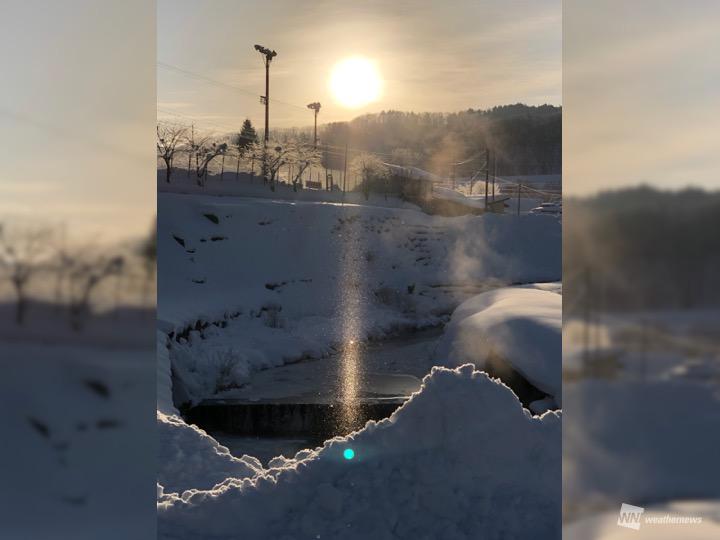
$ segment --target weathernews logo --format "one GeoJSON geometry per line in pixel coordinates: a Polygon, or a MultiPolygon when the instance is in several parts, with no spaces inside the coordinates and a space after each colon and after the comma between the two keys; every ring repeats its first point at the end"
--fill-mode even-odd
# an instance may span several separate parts
{"type": "Polygon", "coordinates": [[[675,525],[698,524],[702,522],[702,518],[697,516],[673,516],[669,514],[659,515],[650,515],[643,517],[645,508],[623,503],[622,503],[617,523],[618,526],[633,529],[638,531],[643,523],[656,525],[657,524],[675,525]]]}
{"type": "Polygon", "coordinates": [[[622,503],[617,523],[618,526],[639,530],[642,522],[642,516],[644,512],[644,508],[631,505],[630,504],[622,503]]]}

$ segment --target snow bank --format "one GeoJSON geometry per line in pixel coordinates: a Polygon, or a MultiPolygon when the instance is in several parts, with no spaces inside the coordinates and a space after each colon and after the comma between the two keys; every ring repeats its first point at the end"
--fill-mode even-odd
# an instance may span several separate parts
{"type": "Polygon", "coordinates": [[[495,290],[480,294],[462,303],[454,312],[435,355],[439,359],[445,359],[444,365],[454,366],[470,362],[482,370],[491,354],[506,360],[518,372],[537,388],[553,397],[557,404],[561,406],[562,378],[562,298],[556,292],[534,288],[509,287],[495,290]]]}
{"type": "Polygon", "coordinates": [[[262,471],[262,466],[257,459],[249,456],[235,457],[231,455],[226,447],[219,445],[217,441],[195,426],[186,424],[179,416],[171,416],[158,412],[157,420],[159,452],[157,481],[168,491],[182,491],[193,488],[208,489],[228,478],[239,478],[252,477],[262,471]]]}
{"type": "MultiPolygon", "coordinates": [[[[559,412],[532,417],[507,387],[466,365],[454,370],[436,368],[424,379],[422,389],[388,419],[369,423],[361,431],[326,442],[322,448],[299,452],[294,459],[275,458],[269,468],[252,477],[229,478],[208,490],[191,489],[181,493],[169,493],[162,485],[158,489],[159,537],[164,539],[237,538],[240,534],[244,539],[289,538],[398,539],[555,538],[560,534],[560,497],[561,425],[559,412]],[[349,447],[356,452],[353,460],[345,460],[342,453],[349,447]]],[[[182,426],[167,422],[168,430],[184,430],[182,426]]],[[[203,457],[218,450],[209,447],[202,451],[203,457]]]]}

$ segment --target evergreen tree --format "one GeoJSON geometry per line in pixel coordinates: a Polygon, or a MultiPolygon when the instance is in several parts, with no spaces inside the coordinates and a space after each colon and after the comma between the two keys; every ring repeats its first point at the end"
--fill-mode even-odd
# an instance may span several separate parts
{"type": "Polygon", "coordinates": [[[244,120],[241,131],[236,137],[235,143],[239,150],[242,152],[252,144],[258,141],[258,139],[256,131],[249,118],[244,120]]]}

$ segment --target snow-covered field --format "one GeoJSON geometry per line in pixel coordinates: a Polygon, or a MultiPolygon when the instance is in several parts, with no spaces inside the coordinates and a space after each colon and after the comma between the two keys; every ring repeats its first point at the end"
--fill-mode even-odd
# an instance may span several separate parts
{"type": "MultiPolygon", "coordinates": [[[[88,325],[87,334],[70,333],[62,319],[56,322],[57,328],[41,342],[27,337],[34,332],[10,332],[15,324],[6,320],[0,346],[2,425],[3,436],[0,451],[2,485],[0,505],[0,537],[11,539],[150,539],[155,537],[155,516],[152,510],[153,492],[152,480],[156,467],[156,442],[148,434],[153,432],[152,409],[155,394],[153,385],[154,357],[147,318],[122,318],[115,321],[115,333],[133,335],[123,343],[116,337],[108,343],[103,340],[109,334],[107,317],[88,325]]],[[[51,315],[34,313],[34,321],[51,321],[51,315]]]]}

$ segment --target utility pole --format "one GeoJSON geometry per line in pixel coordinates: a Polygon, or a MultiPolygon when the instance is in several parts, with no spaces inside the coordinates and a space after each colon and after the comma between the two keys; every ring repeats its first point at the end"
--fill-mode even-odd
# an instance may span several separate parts
{"type": "Polygon", "coordinates": [[[584,366],[587,370],[590,358],[590,337],[591,305],[591,277],[590,268],[588,267],[584,271],[585,283],[585,293],[583,296],[584,303],[583,310],[583,333],[582,337],[583,345],[583,353],[582,355],[584,366]]]}
{"type": "Polygon", "coordinates": [[[520,213],[520,195],[522,187],[522,184],[520,183],[518,184],[517,199],[517,214],[519,217],[520,213]]]}
{"type": "Polygon", "coordinates": [[[265,106],[265,122],[264,143],[263,164],[263,176],[266,181],[267,179],[267,145],[269,138],[269,103],[270,99],[269,94],[269,70],[271,61],[278,54],[274,51],[257,44],[253,47],[262,55],[263,55],[265,67],[265,95],[261,97],[261,101],[265,106]]]}
{"type": "Polygon", "coordinates": [[[344,154],[344,159],[343,180],[343,192],[347,191],[346,190],[346,181],[347,169],[348,147],[348,143],[346,142],[344,154]]]}
{"type": "Polygon", "coordinates": [[[188,152],[188,171],[187,175],[189,179],[190,177],[191,165],[192,155],[192,151],[194,151],[194,123],[192,123],[191,126],[191,137],[190,142],[191,148],[191,152],[188,152]]]}
{"type": "Polygon", "coordinates": [[[497,172],[497,151],[495,150],[493,154],[494,172],[492,180],[492,198],[493,202],[495,202],[496,192],[495,187],[497,172]]]}
{"type": "Polygon", "coordinates": [[[489,210],[488,209],[488,194],[489,172],[489,167],[490,163],[489,156],[489,148],[486,148],[486,164],[485,169],[486,167],[485,189],[485,211],[489,210]]]}
{"type": "Polygon", "coordinates": [[[456,166],[455,159],[453,159],[452,168],[452,189],[454,190],[456,186],[456,166]]]}
{"type": "Polygon", "coordinates": [[[239,147],[238,150],[237,166],[236,171],[236,180],[239,180],[239,171],[241,162],[242,154],[242,153],[239,147]]]}
{"type": "Polygon", "coordinates": [[[322,105],[318,102],[314,102],[307,105],[308,108],[314,111],[314,147],[317,148],[317,119],[318,113],[322,105]]]}

